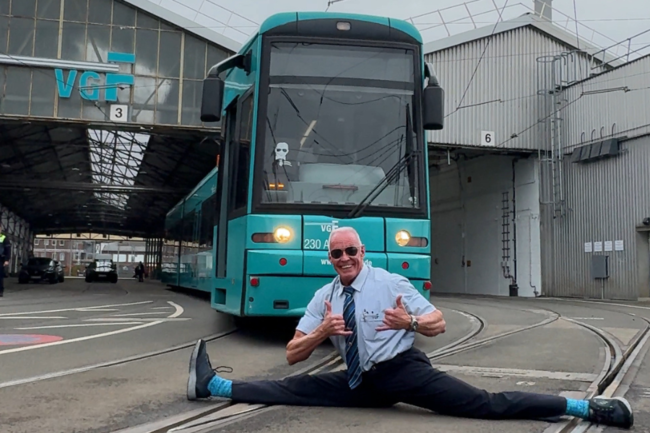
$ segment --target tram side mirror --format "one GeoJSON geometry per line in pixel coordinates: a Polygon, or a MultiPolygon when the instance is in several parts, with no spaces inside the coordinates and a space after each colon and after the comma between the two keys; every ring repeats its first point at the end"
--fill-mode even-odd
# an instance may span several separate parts
{"type": "Polygon", "coordinates": [[[425,63],[424,73],[427,83],[423,93],[423,125],[425,130],[439,130],[443,129],[444,123],[444,91],[440,86],[436,76],[434,68],[431,63],[425,63]]]}
{"type": "Polygon", "coordinates": [[[423,125],[425,130],[439,130],[443,129],[444,117],[444,90],[439,86],[431,84],[424,89],[423,104],[423,125]]]}
{"type": "Polygon", "coordinates": [[[200,117],[202,122],[217,122],[221,119],[223,95],[225,86],[224,81],[217,77],[212,76],[208,76],[203,82],[201,109],[200,117]]]}

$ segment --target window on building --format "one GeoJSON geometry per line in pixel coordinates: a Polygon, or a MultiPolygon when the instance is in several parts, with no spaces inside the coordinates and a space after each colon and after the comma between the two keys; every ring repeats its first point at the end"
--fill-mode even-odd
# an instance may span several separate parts
{"type": "Polygon", "coordinates": [[[60,253],[59,260],[62,262],[66,261],[65,260],[65,253],[60,253]]]}
{"type": "Polygon", "coordinates": [[[39,239],[35,239],[34,241],[34,245],[38,245],[40,244],[40,240],[39,239]]]}
{"type": "Polygon", "coordinates": [[[44,246],[49,246],[49,239],[45,239],[44,242],[44,246]]]}
{"type": "Polygon", "coordinates": [[[63,246],[65,245],[65,241],[61,240],[59,242],[59,246],[63,246]]]}

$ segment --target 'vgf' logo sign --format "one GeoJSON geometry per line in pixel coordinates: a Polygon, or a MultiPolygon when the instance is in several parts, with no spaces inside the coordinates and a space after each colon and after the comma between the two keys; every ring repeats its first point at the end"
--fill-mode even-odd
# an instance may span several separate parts
{"type": "MultiPolygon", "coordinates": [[[[130,74],[110,73],[105,73],[105,83],[101,84],[102,78],[98,72],[90,71],[84,71],[79,78],[79,91],[82,98],[87,100],[96,101],[100,100],[100,89],[105,89],[103,101],[117,101],[118,86],[122,85],[134,85],[134,76],[130,74]]],[[[70,98],[72,92],[75,86],[78,70],[71,69],[66,80],[62,69],[55,69],[59,98],[70,98]]],[[[109,52],[107,58],[108,62],[135,64],[135,54],[123,53],[109,52]]]]}

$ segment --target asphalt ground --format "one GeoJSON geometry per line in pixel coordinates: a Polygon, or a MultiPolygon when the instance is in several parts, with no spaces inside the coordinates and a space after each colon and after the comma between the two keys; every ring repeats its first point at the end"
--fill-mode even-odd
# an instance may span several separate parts
{"type": "MultiPolygon", "coordinates": [[[[213,366],[232,366],[233,372],[222,376],[232,379],[280,378],[304,368],[306,363],[288,367],[284,350],[294,331],[295,320],[271,320],[235,322],[230,317],[213,311],[205,295],[167,290],[161,283],[122,280],[117,283],[86,283],[81,279],[67,279],[63,284],[18,286],[9,278],[4,298],[0,298],[0,414],[3,432],[113,432],[213,405],[215,400],[188,402],[185,395],[188,363],[194,340],[209,337],[208,348],[213,366]]],[[[478,347],[433,360],[433,365],[476,386],[492,391],[519,390],[576,396],[584,395],[603,367],[608,351],[596,333],[577,324],[581,322],[602,330],[624,350],[638,336],[644,322],[639,317],[650,317],[650,309],[543,299],[528,300],[444,296],[431,300],[446,316],[447,332],[435,338],[416,337],[416,346],[428,354],[469,335],[481,319],[485,325],[472,341],[516,332],[478,347]],[[519,332],[521,328],[533,326],[558,315],[562,317],[545,325],[519,332]]],[[[414,432],[544,432],[549,423],[520,421],[481,421],[446,417],[401,404],[388,409],[356,409],[289,407],[278,406],[207,431],[240,432],[306,432],[327,430],[389,432],[404,428],[414,432]]],[[[650,425],[650,356],[644,351],[626,392],[636,411],[637,432],[650,425]]],[[[325,342],[311,357],[309,363],[332,353],[333,347],[325,342]]]]}

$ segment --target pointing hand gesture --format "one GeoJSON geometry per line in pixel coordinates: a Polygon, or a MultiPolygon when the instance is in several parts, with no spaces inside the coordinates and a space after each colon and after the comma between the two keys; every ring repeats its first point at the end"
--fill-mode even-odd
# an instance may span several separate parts
{"type": "Polygon", "coordinates": [[[326,309],[324,319],[321,325],[322,330],[328,337],[337,335],[340,336],[347,336],[353,333],[350,331],[346,330],[346,326],[345,321],[342,315],[338,314],[332,314],[332,307],[330,301],[325,301],[325,305],[326,309]]]}
{"type": "Polygon", "coordinates": [[[384,314],[383,325],[376,328],[377,331],[394,330],[410,329],[411,319],[402,301],[402,295],[398,295],[396,299],[396,307],[392,309],[385,309],[384,314]]]}

